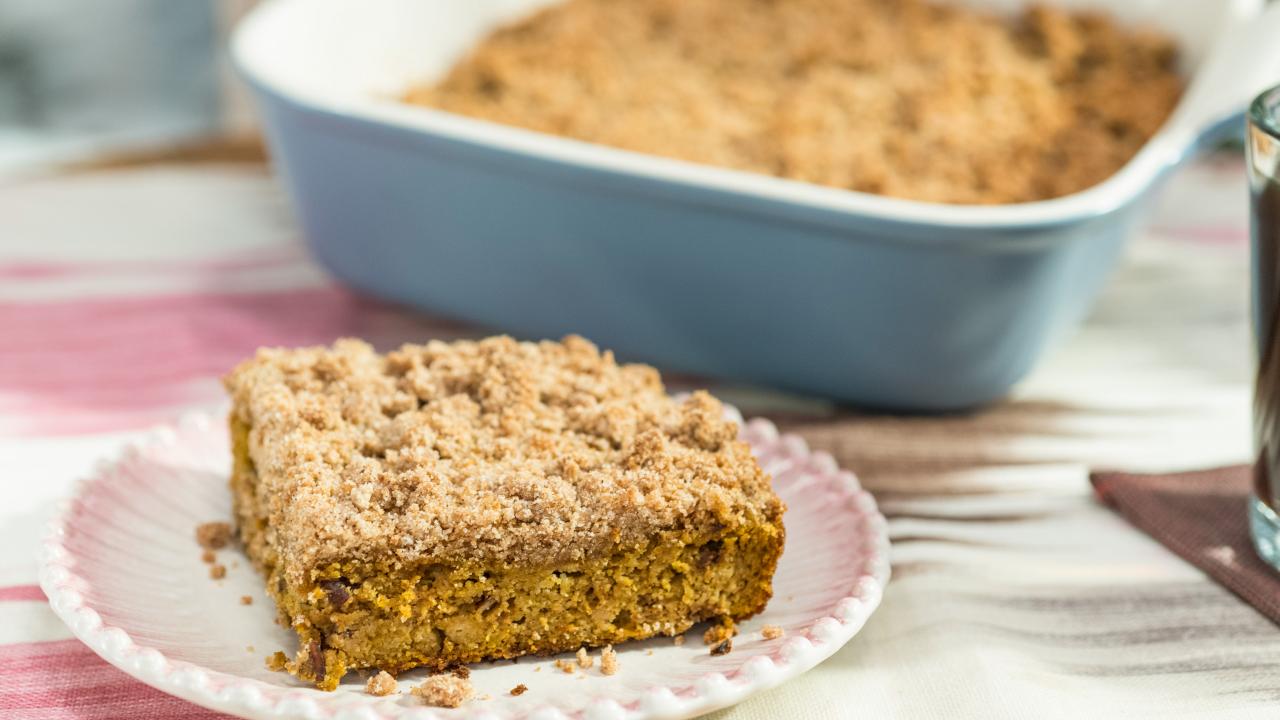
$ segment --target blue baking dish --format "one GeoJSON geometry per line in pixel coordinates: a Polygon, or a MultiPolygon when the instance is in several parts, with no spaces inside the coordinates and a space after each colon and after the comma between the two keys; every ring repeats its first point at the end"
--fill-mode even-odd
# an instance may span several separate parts
{"type": "MultiPolygon", "coordinates": [[[[1262,0],[1168,0],[1120,5],[1069,1],[1070,6],[1103,5],[1126,21],[1149,23],[1175,35],[1183,50],[1191,87],[1168,123],[1125,168],[1095,188],[1049,201],[1000,206],[955,206],[887,198],[626,152],[405,105],[395,99],[409,85],[438,75],[486,31],[546,1],[268,0],[244,21],[233,38],[234,61],[255,92],[272,155],[315,255],[337,277],[369,293],[531,338],[579,333],[631,360],[807,393],[865,406],[911,411],[968,409],[1002,397],[1085,314],[1162,177],[1206,144],[1237,127],[1250,94],[1280,79],[1280,8],[1265,10],[1262,0]]],[[[1011,11],[1022,3],[986,1],[981,5],[1011,11]]]]}

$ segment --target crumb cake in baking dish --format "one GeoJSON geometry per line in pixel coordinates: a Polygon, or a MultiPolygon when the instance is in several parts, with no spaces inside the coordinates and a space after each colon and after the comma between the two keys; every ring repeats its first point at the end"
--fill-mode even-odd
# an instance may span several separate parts
{"type": "Polygon", "coordinates": [[[1121,168],[1165,122],[1184,90],[1174,42],[1157,31],[1126,27],[1102,12],[1033,6],[1008,17],[968,3],[921,0],[796,0],[742,3],[719,0],[563,0],[489,34],[438,80],[407,90],[404,100],[454,113],[639,152],[877,194],[935,202],[970,204],[1018,203],[1066,195],[1101,182],[1121,168]]]}
{"type": "Polygon", "coordinates": [[[298,634],[299,651],[279,664],[299,678],[332,690],[348,670],[369,668],[396,673],[419,666],[438,669],[484,660],[560,652],[682,632],[698,621],[743,619],[764,609],[784,540],[783,505],[718,401],[701,391],[681,401],[668,396],[654,368],[622,364],[581,337],[534,344],[498,338],[409,346],[381,356],[363,342],[344,339],[330,348],[264,349],[235,369],[225,381],[233,402],[230,420],[234,459],[231,483],[238,536],[265,579],[282,619],[298,634]]]}

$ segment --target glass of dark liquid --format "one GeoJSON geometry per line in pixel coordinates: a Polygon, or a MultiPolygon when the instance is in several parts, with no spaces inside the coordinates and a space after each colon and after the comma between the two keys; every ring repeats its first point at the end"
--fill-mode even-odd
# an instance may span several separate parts
{"type": "Polygon", "coordinates": [[[1246,141],[1252,212],[1252,234],[1253,330],[1257,367],[1255,382],[1253,411],[1254,445],[1256,456],[1254,468],[1254,496],[1250,501],[1250,526],[1258,555],[1280,570],[1280,86],[1265,92],[1257,98],[1250,108],[1246,141]]]}

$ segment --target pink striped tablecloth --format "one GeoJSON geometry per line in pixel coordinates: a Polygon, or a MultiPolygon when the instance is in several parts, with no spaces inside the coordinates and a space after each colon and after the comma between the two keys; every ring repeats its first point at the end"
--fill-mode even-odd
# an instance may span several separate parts
{"type": "MultiPolygon", "coordinates": [[[[1276,717],[1280,709],[1280,630],[1098,504],[1089,492],[1088,468],[1158,469],[1199,467],[1243,460],[1248,454],[1247,231],[1241,161],[1225,155],[1186,170],[1168,187],[1149,228],[1136,239],[1088,325],[1047,360],[1006,402],[977,414],[939,418],[867,416],[816,402],[737,387],[713,388],[750,414],[767,414],[860,474],[891,517],[895,574],[882,608],[853,643],[808,675],[722,713],[729,718],[853,717],[1276,717]]],[[[380,346],[473,333],[468,328],[363,298],[332,283],[308,258],[272,180],[257,168],[160,166],[11,181],[0,186],[0,617],[0,718],[202,718],[216,715],[136,683],[96,658],[53,616],[36,584],[35,546],[53,505],[94,462],[155,423],[222,402],[218,376],[260,345],[322,343],[344,335],[364,336],[380,346]]]]}

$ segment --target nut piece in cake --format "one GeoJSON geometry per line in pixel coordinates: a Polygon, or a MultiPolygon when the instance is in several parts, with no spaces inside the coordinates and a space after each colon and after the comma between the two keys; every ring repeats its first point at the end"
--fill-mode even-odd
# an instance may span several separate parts
{"type": "Polygon", "coordinates": [[[784,543],[783,505],[718,401],[701,391],[681,401],[668,396],[655,369],[621,364],[580,337],[533,344],[500,338],[407,346],[383,356],[353,339],[327,347],[263,350],[228,375],[234,462],[231,483],[237,530],[285,624],[297,633],[301,650],[286,666],[292,674],[331,690],[350,669],[379,668],[394,674],[420,665],[438,671],[469,663],[532,654],[545,655],[689,630],[694,623],[714,618],[744,618],[762,611],[772,592],[771,579],[784,543]],[[540,628],[521,621],[540,617],[540,628]]]}

